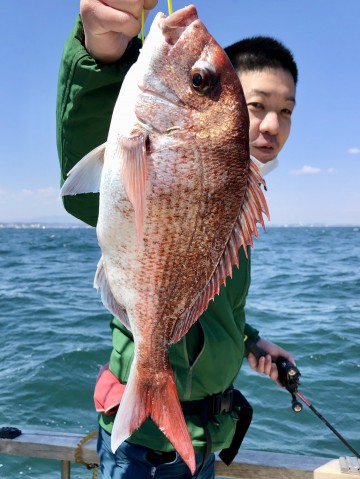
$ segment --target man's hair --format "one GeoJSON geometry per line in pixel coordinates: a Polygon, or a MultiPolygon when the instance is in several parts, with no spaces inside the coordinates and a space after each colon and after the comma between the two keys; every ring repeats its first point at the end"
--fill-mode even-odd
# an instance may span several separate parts
{"type": "Polygon", "coordinates": [[[282,69],[289,72],[292,76],[296,86],[298,78],[298,70],[293,55],[290,50],[279,41],[271,37],[263,36],[257,36],[255,37],[247,38],[237,42],[225,48],[225,50],[235,70],[239,72],[250,71],[257,71],[269,68],[282,69]]]}

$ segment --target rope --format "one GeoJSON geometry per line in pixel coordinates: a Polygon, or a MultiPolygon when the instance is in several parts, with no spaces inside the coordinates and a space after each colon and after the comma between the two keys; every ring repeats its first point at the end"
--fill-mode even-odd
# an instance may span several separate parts
{"type": "MultiPolygon", "coordinates": [[[[141,36],[142,44],[144,43],[145,37],[145,14],[144,9],[142,9],[141,18],[141,36]]],[[[167,0],[168,10],[168,14],[170,15],[173,13],[173,9],[172,0],[167,0]]]]}
{"type": "Polygon", "coordinates": [[[144,44],[145,36],[144,32],[145,16],[144,9],[142,9],[141,16],[141,36],[142,44],[144,44]]]}
{"type": "Polygon", "coordinates": [[[168,0],[168,12],[170,16],[173,12],[172,1],[173,0],[168,0]]]}
{"type": "Polygon", "coordinates": [[[75,449],[74,453],[75,463],[82,464],[89,470],[93,470],[93,472],[92,479],[96,479],[97,475],[97,472],[98,464],[94,463],[89,464],[83,461],[81,455],[82,457],[82,451],[81,450],[83,445],[87,442],[93,438],[98,436],[98,431],[93,431],[86,436],[82,439],[80,440],[75,449]]]}

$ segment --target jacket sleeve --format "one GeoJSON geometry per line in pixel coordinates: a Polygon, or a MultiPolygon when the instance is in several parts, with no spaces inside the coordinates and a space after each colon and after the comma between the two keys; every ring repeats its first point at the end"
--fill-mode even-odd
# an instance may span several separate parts
{"type": "Polygon", "coordinates": [[[250,324],[246,323],[245,326],[244,332],[245,336],[248,336],[252,341],[256,342],[259,338],[259,331],[251,326],[250,324]]]}
{"type": "MultiPolygon", "coordinates": [[[[113,109],[123,80],[130,66],[136,61],[139,51],[139,39],[133,39],[123,57],[116,63],[109,65],[103,65],[98,63],[89,55],[84,46],[84,35],[81,20],[79,15],[64,48],[59,74],[56,111],[57,145],[61,174],[60,184],[62,185],[72,167],[84,156],[93,149],[106,141],[113,109]]],[[[99,194],[90,193],[63,197],[64,208],[72,215],[92,226],[96,226],[99,206],[99,194]]]]}

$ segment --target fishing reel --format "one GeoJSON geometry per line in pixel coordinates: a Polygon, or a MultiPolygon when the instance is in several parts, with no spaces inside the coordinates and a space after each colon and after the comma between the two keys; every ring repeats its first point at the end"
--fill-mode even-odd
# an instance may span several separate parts
{"type": "Polygon", "coordinates": [[[301,374],[297,367],[286,359],[280,356],[275,362],[277,366],[279,376],[278,379],[281,384],[289,391],[292,397],[292,408],[294,412],[298,412],[302,411],[303,407],[301,403],[297,399],[296,394],[300,383],[299,380],[301,374]]]}
{"type": "MultiPolygon", "coordinates": [[[[301,403],[297,400],[296,393],[298,392],[299,380],[301,374],[297,367],[285,358],[280,356],[275,362],[278,370],[278,379],[282,386],[291,394],[292,400],[292,408],[294,412],[300,412],[303,408],[301,403]]],[[[249,337],[245,337],[245,344],[249,352],[253,353],[257,359],[262,356],[266,356],[268,353],[263,350],[253,341],[249,337]]]]}

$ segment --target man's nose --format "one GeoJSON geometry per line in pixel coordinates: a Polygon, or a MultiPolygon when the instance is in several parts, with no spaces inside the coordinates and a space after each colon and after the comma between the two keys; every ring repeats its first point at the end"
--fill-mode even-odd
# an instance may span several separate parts
{"type": "Polygon", "coordinates": [[[262,121],[261,120],[260,129],[261,133],[268,133],[272,135],[276,135],[279,131],[280,126],[279,121],[279,119],[277,113],[273,111],[269,112],[267,112],[262,121]]]}

